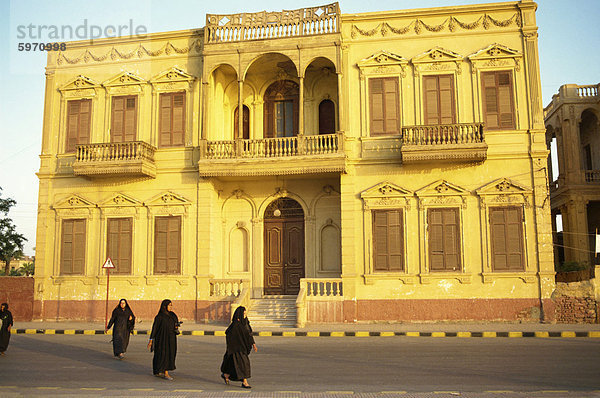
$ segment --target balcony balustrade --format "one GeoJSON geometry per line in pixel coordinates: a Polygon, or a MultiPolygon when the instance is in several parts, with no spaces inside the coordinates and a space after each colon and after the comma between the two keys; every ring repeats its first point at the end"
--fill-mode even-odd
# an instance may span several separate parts
{"type": "Polygon", "coordinates": [[[74,175],[91,176],[114,175],[133,176],[146,176],[154,178],[156,175],[156,168],[154,158],[155,148],[149,144],[141,141],[132,141],[134,142],[86,144],[77,146],[76,156],[73,166],[74,175]]]}
{"type": "Polygon", "coordinates": [[[433,125],[429,126],[408,126],[402,128],[402,145],[401,150],[403,163],[436,162],[479,162],[485,160],[487,156],[487,145],[484,139],[483,123],[469,123],[465,124],[433,125]]]}
{"type": "Polygon", "coordinates": [[[345,155],[343,149],[344,138],[342,134],[328,134],[326,135],[303,135],[291,137],[210,141],[202,141],[199,165],[199,171],[202,176],[292,174],[298,174],[318,172],[339,172],[344,170],[345,164],[345,155]]]}
{"type": "Polygon", "coordinates": [[[588,183],[600,183],[600,170],[586,170],[585,173],[585,181],[588,183]]]}

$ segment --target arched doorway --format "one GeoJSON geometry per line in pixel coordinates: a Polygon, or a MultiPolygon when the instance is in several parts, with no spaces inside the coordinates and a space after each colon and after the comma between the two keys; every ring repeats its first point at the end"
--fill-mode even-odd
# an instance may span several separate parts
{"type": "Polygon", "coordinates": [[[335,133],[335,107],[333,101],[326,99],[319,104],[319,134],[331,134],[335,133]]]}
{"type": "Polygon", "coordinates": [[[249,108],[245,105],[243,105],[243,133],[242,137],[239,137],[238,129],[239,129],[238,119],[239,115],[239,106],[235,108],[233,121],[234,129],[234,139],[240,138],[245,139],[249,139],[249,114],[250,116],[249,108]]]}
{"type": "Polygon", "coordinates": [[[300,287],[300,280],[305,274],[304,244],[305,240],[304,231],[304,211],[298,202],[290,198],[279,198],[272,202],[265,211],[264,220],[265,259],[264,264],[264,295],[297,295],[300,287]]]}
{"type": "Polygon", "coordinates": [[[299,85],[291,80],[280,80],[271,84],[264,93],[264,137],[268,138],[277,137],[292,137],[298,134],[299,85]]]}

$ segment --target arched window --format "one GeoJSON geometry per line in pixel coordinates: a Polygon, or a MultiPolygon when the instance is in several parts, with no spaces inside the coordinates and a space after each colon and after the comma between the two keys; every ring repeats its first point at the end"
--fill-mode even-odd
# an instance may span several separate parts
{"type": "Polygon", "coordinates": [[[243,136],[239,138],[238,128],[239,130],[238,119],[238,111],[239,107],[235,108],[233,121],[234,129],[234,138],[236,139],[238,138],[249,139],[249,108],[245,105],[243,105],[243,136]]]}
{"type": "Polygon", "coordinates": [[[287,80],[281,80],[275,82],[269,86],[264,95],[264,137],[291,137],[298,135],[298,118],[299,96],[299,86],[295,82],[287,80]]]}
{"type": "Polygon", "coordinates": [[[335,133],[335,107],[333,101],[326,99],[319,104],[319,134],[331,134],[335,133]]]}

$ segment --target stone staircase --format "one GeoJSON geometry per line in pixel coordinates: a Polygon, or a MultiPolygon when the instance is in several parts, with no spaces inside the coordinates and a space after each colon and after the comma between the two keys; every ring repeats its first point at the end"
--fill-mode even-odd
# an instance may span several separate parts
{"type": "Polygon", "coordinates": [[[263,298],[257,299],[251,299],[250,308],[246,314],[254,331],[265,328],[296,327],[296,323],[297,313],[295,305],[296,300],[296,296],[264,296],[263,298]]]}

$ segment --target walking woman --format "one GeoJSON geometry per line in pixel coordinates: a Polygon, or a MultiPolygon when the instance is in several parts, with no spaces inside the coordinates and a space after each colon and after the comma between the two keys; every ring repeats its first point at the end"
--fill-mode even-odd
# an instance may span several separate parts
{"type": "Polygon", "coordinates": [[[171,300],[166,299],[162,301],[160,309],[154,320],[148,345],[148,349],[154,351],[153,364],[153,374],[158,377],[162,377],[168,380],[174,380],[169,374],[169,371],[176,369],[175,365],[175,361],[177,349],[177,343],[176,336],[178,332],[179,323],[177,315],[172,310],[172,304],[171,300]]]}
{"type": "Polygon", "coordinates": [[[8,304],[3,302],[0,306],[0,319],[2,323],[0,330],[0,355],[6,355],[4,354],[9,344],[11,332],[11,328],[13,324],[13,318],[11,313],[8,309],[8,304]]]}
{"type": "Polygon", "coordinates": [[[135,323],[135,317],[126,299],[122,298],[114,309],[110,320],[107,326],[107,330],[111,328],[114,324],[113,333],[113,348],[114,356],[120,359],[124,359],[124,354],[126,351],[128,346],[130,335],[133,331],[135,323]]]}
{"type": "Polygon", "coordinates": [[[252,388],[248,383],[247,379],[251,377],[251,368],[248,356],[253,348],[257,353],[257,347],[254,341],[250,324],[246,316],[246,311],[245,307],[241,306],[236,309],[232,318],[232,322],[226,330],[226,343],[227,347],[221,367],[221,376],[227,385],[229,380],[242,381],[241,388],[252,388]]]}

